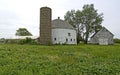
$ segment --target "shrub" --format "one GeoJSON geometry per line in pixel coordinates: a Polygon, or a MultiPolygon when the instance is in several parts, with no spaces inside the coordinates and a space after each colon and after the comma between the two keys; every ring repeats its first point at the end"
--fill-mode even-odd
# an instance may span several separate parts
{"type": "Polygon", "coordinates": [[[34,45],[39,44],[38,42],[33,39],[27,37],[26,39],[22,39],[18,40],[18,44],[23,44],[21,45],[26,44],[30,44],[34,45]]]}
{"type": "Polygon", "coordinates": [[[120,43],[120,39],[116,38],[114,40],[115,43],[120,43]]]}

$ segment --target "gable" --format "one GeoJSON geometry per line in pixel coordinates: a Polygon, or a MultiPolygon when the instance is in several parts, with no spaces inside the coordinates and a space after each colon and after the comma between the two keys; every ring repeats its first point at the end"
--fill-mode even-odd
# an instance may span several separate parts
{"type": "Polygon", "coordinates": [[[107,30],[104,26],[101,30],[94,34],[91,38],[98,37],[108,37],[113,36],[111,37],[115,36],[108,30],[107,30]]]}

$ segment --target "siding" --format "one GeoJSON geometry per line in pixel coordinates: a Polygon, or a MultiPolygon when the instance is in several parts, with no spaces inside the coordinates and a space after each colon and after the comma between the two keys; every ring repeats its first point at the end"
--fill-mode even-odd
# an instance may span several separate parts
{"type": "Polygon", "coordinates": [[[55,28],[57,29],[52,29],[52,40],[53,44],[77,44],[76,34],[76,30],[70,29],[61,29],[55,28]]]}
{"type": "Polygon", "coordinates": [[[100,31],[93,36],[91,38],[90,43],[103,45],[114,44],[113,37],[114,35],[109,31],[105,28],[103,27],[100,31]]]}

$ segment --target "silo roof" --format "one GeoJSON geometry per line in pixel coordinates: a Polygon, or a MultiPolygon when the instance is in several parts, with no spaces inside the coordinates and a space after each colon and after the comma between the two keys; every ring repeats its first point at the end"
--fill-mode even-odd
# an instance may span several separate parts
{"type": "Polygon", "coordinates": [[[59,18],[52,21],[52,27],[53,29],[57,28],[66,29],[76,29],[74,27],[67,22],[63,20],[62,20],[59,18]]]}

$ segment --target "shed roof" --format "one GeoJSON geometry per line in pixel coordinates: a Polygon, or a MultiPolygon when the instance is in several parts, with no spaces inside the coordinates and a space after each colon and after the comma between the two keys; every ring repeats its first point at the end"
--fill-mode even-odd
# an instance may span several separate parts
{"type": "Polygon", "coordinates": [[[63,20],[61,20],[58,16],[58,19],[53,20],[52,23],[52,27],[53,29],[56,28],[69,29],[76,29],[74,27],[67,22],[63,20]]]}
{"type": "Polygon", "coordinates": [[[94,35],[90,37],[92,38],[98,34],[104,31],[105,30],[110,33],[110,34],[114,36],[114,34],[112,34],[109,30],[104,27],[103,26],[101,30],[94,34],[92,34],[94,35]]]}

